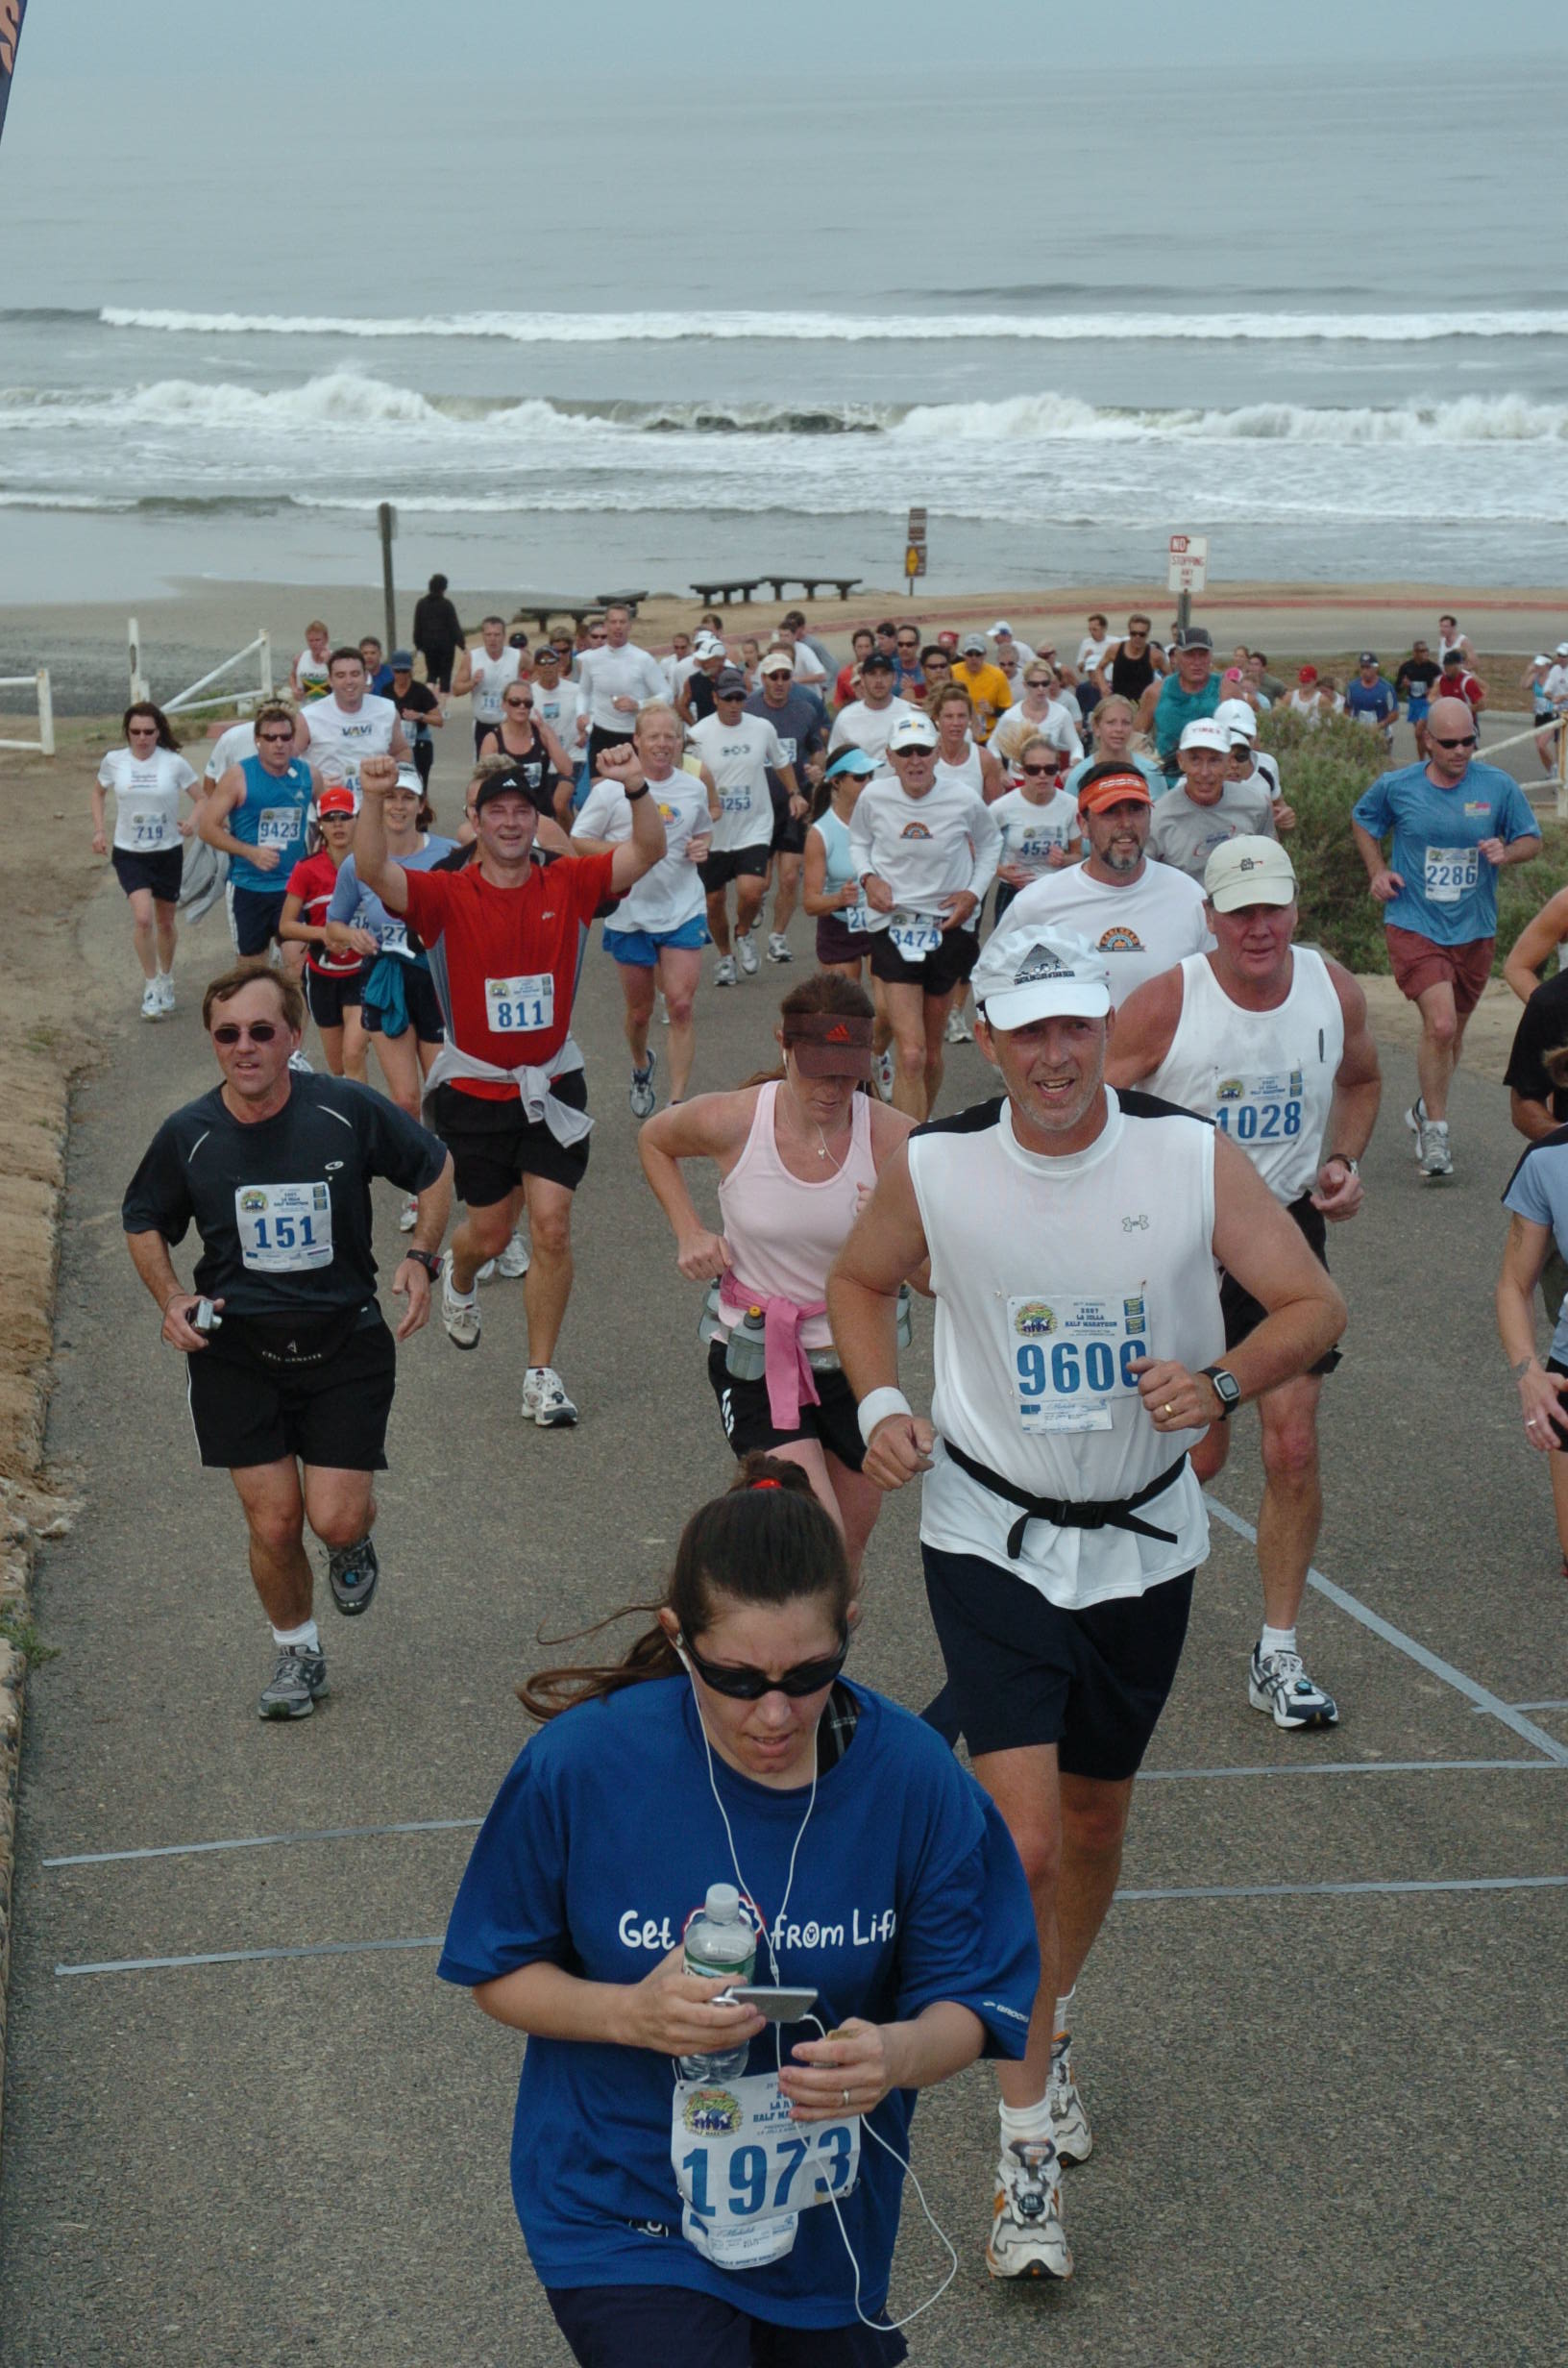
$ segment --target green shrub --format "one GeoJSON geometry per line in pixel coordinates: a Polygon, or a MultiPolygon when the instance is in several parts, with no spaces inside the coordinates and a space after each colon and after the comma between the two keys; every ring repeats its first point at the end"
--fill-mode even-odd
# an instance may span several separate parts
{"type": "MultiPolygon", "coordinates": [[[[1276,708],[1262,719],[1261,745],[1279,759],[1284,796],[1298,819],[1286,841],[1299,880],[1303,939],[1318,944],[1353,971],[1377,974],[1389,972],[1382,909],[1368,895],[1365,871],[1352,838],[1350,813],[1366,787],[1389,765],[1380,735],[1347,719],[1335,716],[1311,728],[1295,714],[1276,708]]],[[[1555,892],[1568,883],[1568,826],[1543,817],[1543,853],[1532,862],[1504,870],[1499,880],[1496,975],[1522,928],[1555,892]]]]}

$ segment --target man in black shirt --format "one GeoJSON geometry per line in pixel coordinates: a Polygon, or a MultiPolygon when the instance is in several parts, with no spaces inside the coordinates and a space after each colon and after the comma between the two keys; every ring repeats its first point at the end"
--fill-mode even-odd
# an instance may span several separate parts
{"type": "MultiPolygon", "coordinates": [[[[1531,1143],[1540,1141],[1568,1122],[1568,972],[1560,972],[1531,993],[1517,1027],[1504,1077],[1510,1094],[1510,1114],[1513,1125],[1531,1143]]],[[[1554,1321],[1568,1291],[1568,1265],[1553,1244],[1549,1250],[1539,1284],[1548,1320],[1554,1321]]]]}
{"type": "Polygon", "coordinates": [[[1426,641],[1415,640],[1411,654],[1398,668],[1394,685],[1396,698],[1407,701],[1408,717],[1415,734],[1418,755],[1424,759],[1427,754],[1426,718],[1430,707],[1432,686],[1442,670],[1432,657],[1426,641]]]}
{"type": "Polygon", "coordinates": [[[208,986],[202,1010],[224,1083],[164,1121],[127,1189],[121,1215],[134,1265],[163,1313],[162,1339],[186,1354],[190,1409],[204,1466],[228,1468],[247,1518],[252,1576],[272,1625],[277,1663],[258,1706],[264,1719],[306,1716],[327,1688],[326,1663],[312,1613],[313,1572],[303,1542],[306,1519],[329,1550],[329,1584],[340,1611],[365,1610],[377,1585],[373,1473],[385,1468],[384,1438],[395,1384],[395,1346],[377,1304],[370,1184],[378,1175],[419,1196],[416,1227],[392,1287],[409,1305],[396,1335],[402,1342],[426,1322],[452,1196],[452,1163],[442,1145],[391,1102],[350,1080],[290,1071],[304,1023],[304,1000],[295,982],[257,964],[242,964],[208,986]],[[203,1244],[192,1290],[182,1287],[169,1256],[194,1221],[203,1244]]]}
{"type": "Polygon", "coordinates": [[[404,649],[392,653],[390,681],[387,692],[402,721],[422,787],[428,792],[435,749],[430,729],[444,728],[446,718],[439,700],[431,689],[413,680],[411,653],[404,649]]]}
{"type": "Polygon", "coordinates": [[[442,574],[431,575],[427,592],[415,605],[411,634],[415,648],[425,656],[428,681],[443,693],[451,691],[454,656],[464,637],[457,610],[448,596],[448,578],[442,574]]]}

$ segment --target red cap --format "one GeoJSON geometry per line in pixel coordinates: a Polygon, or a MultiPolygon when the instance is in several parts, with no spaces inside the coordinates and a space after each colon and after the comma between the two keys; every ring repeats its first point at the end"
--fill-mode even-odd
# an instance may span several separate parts
{"type": "Polygon", "coordinates": [[[317,800],[317,816],[336,814],[353,816],[356,810],[354,791],[345,785],[334,785],[323,789],[317,800]]]}

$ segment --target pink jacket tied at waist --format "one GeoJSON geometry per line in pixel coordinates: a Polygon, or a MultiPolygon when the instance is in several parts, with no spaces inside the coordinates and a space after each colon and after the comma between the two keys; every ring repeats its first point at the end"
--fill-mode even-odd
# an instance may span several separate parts
{"type": "Polygon", "coordinates": [[[768,1296],[748,1291],[730,1270],[721,1278],[720,1303],[726,1316],[742,1316],[755,1306],[763,1311],[765,1331],[765,1371],[772,1421],[776,1429],[797,1429],[801,1404],[821,1403],[811,1364],[799,1337],[802,1322],[826,1313],[826,1301],[800,1305],[783,1296],[768,1296]]]}

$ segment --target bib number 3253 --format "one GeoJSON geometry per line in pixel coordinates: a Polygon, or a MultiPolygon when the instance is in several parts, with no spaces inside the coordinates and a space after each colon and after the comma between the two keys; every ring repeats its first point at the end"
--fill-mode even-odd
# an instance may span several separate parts
{"type": "Polygon", "coordinates": [[[554,979],[551,973],[485,979],[486,1017],[489,1028],[495,1033],[532,1032],[552,1025],[554,979]]]}
{"type": "Polygon", "coordinates": [[[272,1273],[305,1272],[331,1264],[333,1254],[331,1203],[328,1185],[324,1181],[288,1184],[242,1185],[235,1192],[236,1221],[243,1266],[250,1271],[272,1273]]]}
{"type": "Polygon", "coordinates": [[[672,2120],[672,2159],[683,2206],[682,2233],[704,2257],[726,2268],[746,2268],[780,2258],[794,2247],[800,2210],[849,2195],[858,2178],[861,2129],[855,2116],[834,2123],[794,2123],[773,2073],[711,2084],[676,2083],[672,2120]]]}
{"type": "Polygon", "coordinates": [[[1016,1409],[1021,1430],[1029,1434],[1108,1431],[1114,1427],[1113,1400],[1137,1394],[1138,1381],[1133,1363],[1150,1354],[1146,1298],[1140,1286],[1122,1295],[1090,1297],[1051,1290],[1007,1301],[1016,1409]]]}

